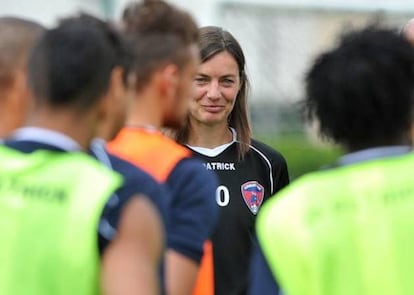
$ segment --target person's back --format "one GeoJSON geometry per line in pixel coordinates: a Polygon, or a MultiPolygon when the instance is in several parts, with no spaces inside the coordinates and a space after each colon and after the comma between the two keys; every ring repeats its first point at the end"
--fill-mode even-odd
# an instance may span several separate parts
{"type": "Polygon", "coordinates": [[[111,151],[122,156],[125,159],[130,161],[149,173],[160,182],[163,183],[167,182],[168,178],[179,162],[191,156],[191,152],[171,139],[163,135],[160,131],[143,128],[136,128],[127,126],[120,131],[115,140],[111,142],[108,146],[111,151]]]}
{"type": "Polygon", "coordinates": [[[159,290],[159,270],[163,239],[163,226],[160,216],[161,210],[143,193],[139,183],[121,196],[124,179],[118,174],[109,170],[86,153],[101,124],[108,120],[115,96],[121,93],[123,83],[120,68],[123,53],[121,37],[109,24],[89,15],[81,15],[61,20],[55,28],[47,30],[38,41],[30,54],[28,76],[35,103],[26,125],[13,132],[0,149],[0,204],[1,215],[0,220],[5,236],[1,246],[0,294],[124,294],[128,293],[157,294],[159,290]],[[115,207],[119,214],[115,229],[109,226],[107,210],[115,207]],[[93,56],[94,64],[88,63],[93,56]]]}
{"type": "MultiPolygon", "coordinates": [[[[310,120],[317,119],[320,127],[320,132],[342,146],[348,152],[338,160],[335,166],[323,171],[310,173],[298,179],[265,205],[258,217],[257,228],[258,239],[269,269],[285,293],[290,295],[315,294],[321,295],[358,294],[413,294],[414,284],[410,275],[411,266],[414,260],[410,250],[414,245],[412,235],[414,224],[411,215],[414,204],[414,187],[410,171],[414,165],[414,156],[411,152],[411,138],[414,79],[414,49],[405,37],[398,34],[396,30],[370,26],[344,35],[336,47],[318,57],[306,76],[306,114],[310,120]]],[[[256,287],[250,294],[260,294],[260,285],[271,287],[270,283],[256,278],[256,287]]]]}
{"type": "Polygon", "coordinates": [[[97,249],[97,238],[96,231],[102,210],[112,193],[122,182],[121,177],[107,170],[85,154],[79,153],[59,153],[44,150],[29,154],[22,153],[14,149],[1,146],[0,151],[1,164],[0,169],[0,222],[4,238],[0,253],[0,294],[93,294],[99,285],[99,255],[97,249]],[[91,186],[90,182],[99,183],[99,186],[91,186]]]}
{"type": "Polygon", "coordinates": [[[130,105],[126,125],[108,145],[108,150],[116,155],[133,163],[159,181],[166,184],[171,194],[168,211],[170,220],[167,232],[167,249],[165,257],[165,279],[167,293],[173,295],[191,294],[203,252],[203,244],[210,235],[216,219],[215,196],[216,179],[213,174],[205,170],[200,161],[192,158],[189,150],[163,135],[161,131],[163,127],[175,129],[184,123],[191,91],[192,82],[199,60],[197,45],[198,33],[196,24],[189,14],[163,1],[146,0],[139,3],[132,3],[123,11],[123,30],[131,42],[134,56],[131,69],[136,79],[135,95],[130,105]]]}
{"type": "Polygon", "coordinates": [[[414,163],[414,154],[375,160],[311,174],[297,181],[292,187],[288,188],[274,200],[269,201],[269,207],[264,207],[259,219],[272,221],[273,226],[258,227],[258,235],[267,236],[279,246],[275,248],[264,240],[261,244],[264,252],[268,254],[270,262],[275,261],[279,264],[287,266],[291,264],[293,269],[289,272],[276,271],[278,281],[289,286],[285,291],[289,294],[362,294],[366,295],[383,294],[414,294],[414,282],[411,277],[411,271],[414,260],[411,249],[414,245],[414,222],[412,215],[414,208],[414,185],[411,174],[414,163]],[[277,202],[278,206],[272,206],[271,202],[277,202]]]}

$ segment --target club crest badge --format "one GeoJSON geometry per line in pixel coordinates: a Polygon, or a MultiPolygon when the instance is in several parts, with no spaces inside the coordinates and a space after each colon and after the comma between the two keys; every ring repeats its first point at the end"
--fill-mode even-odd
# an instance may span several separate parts
{"type": "Polygon", "coordinates": [[[264,189],[262,185],[261,185],[256,181],[251,181],[244,183],[241,187],[241,192],[244,200],[246,204],[252,213],[255,215],[257,214],[260,207],[263,201],[264,195],[264,189]]]}

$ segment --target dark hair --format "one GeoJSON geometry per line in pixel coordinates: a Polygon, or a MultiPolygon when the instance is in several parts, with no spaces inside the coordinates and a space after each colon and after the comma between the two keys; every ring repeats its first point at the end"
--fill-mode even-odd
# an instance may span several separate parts
{"type": "Polygon", "coordinates": [[[0,17],[0,89],[6,89],[12,85],[15,70],[20,67],[24,69],[26,66],[28,56],[37,39],[45,29],[38,23],[24,19],[13,17],[0,17]]]}
{"type": "MultiPolygon", "coordinates": [[[[249,85],[245,69],[245,58],[241,46],[231,33],[219,27],[213,26],[199,28],[200,36],[199,44],[202,63],[207,61],[216,55],[225,51],[231,54],[234,58],[238,65],[241,84],[240,90],[237,95],[234,107],[228,118],[229,125],[237,131],[238,141],[242,143],[239,146],[239,158],[242,158],[249,149],[249,147],[251,140],[251,129],[248,114],[248,107],[247,100],[249,85]]],[[[177,141],[181,143],[187,143],[189,134],[190,124],[188,123],[184,128],[177,133],[177,141]]]]}
{"type": "Polygon", "coordinates": [[[107,23],[97,18],[87,14],[80,15],[62,20],[57,27],[46,31],[33,50],[29,62],[29,83],[32,88],[35,99],[38,104],[45,104],[57,107],[62,106],[70,106],[85,110],[94,105],[107,90],[112,71],[115,66],[127,67],[126,52],[124,44],[119,34],[107,23]]]}
{"type": "Polygon", "coordinates": [[[318,57],[306,77],[306,88],[307,96],[305,102],[307,119],[311,120],[315,118],[319,120],[321,134],[343,145],[348,149],[355,150],[376,146],[395,144],[408,139],[408,133],[412,120],[412,112],[414,88],[414,49],[404,37],[398,34],[397,30],[371,26],[361,30],[348,33],[342,37],[338,46],[332,50],[318,57]]]}
{"type": "Polygon", "coordinates": [[[189,47],[198,41],[198,33],[197,26],[192,17],[187,13],[161,0],[148,0],[144,1],[131,3],[123,12],[123,29],[132,45],[131,47],[134,53],[133,72],[136,76],[137,84],[137,91],[147,83],[154,71],[167,64],[174,63],[181,69],[188,61],[189,47]]]}

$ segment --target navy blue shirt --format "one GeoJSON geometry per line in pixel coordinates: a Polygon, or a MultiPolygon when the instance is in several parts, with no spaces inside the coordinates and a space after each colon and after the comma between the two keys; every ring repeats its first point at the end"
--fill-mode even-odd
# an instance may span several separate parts
{"type": "Polygon", "coordinates": [[[250,281],[248,293],[250,295],[260,295],[264,294],[275,295],[282,294],[282,293],[276,281],[273,276],[266,260],[262,252],[258,243],[256,243],[253,249],[252,259],[249,271],[249,275],[250,281]]]}
{"type": "Polygon", "coordinates": [[[91,145],[90,152],[94,157],[109,168],[117,172],[122,175],[124,181],[122,186],[114,193],[107,203],[103,211],[99,231],[99,243],[100,249],[104,249],[111,240],[116,232],[116,229],[124,206],[134,194],[143,194],[151,200],[159,212],[166,230],[168,229],[169,221],[168,209],[171,198],[169,193],[164,185],[160,184],[148,174],[129,162],[122,159],[106,150],[104,141],[98,140],[94,140],[91,145]]]}
{"type": "Polygon", "coordinates": [[[131,126],[123,128],[110,146],[110,150],[124,159],[129,160],[140,168],[154,176],[157,180],[165,185],[171,195],[168,211],[169,217],[169,226],[167,230],[167,248],[196,263],[201,261],[204,243],[211,237],[211,233],[216,224],[218,211],[215,199],[215,190],[217,186],[217,178],[211,171],[207,171],[200,160],[191,157],[190,152],[162,134],[159,130],[152,126],[131,126]],[[124,150],[125,146],[129,148],[124,150]]]}
{"type": "MultiPolygon", "coordinates": [[[[215,200],[215,188],[217,185],[215,175],[209,171],[206,171],[203,165],[198,159],[190,158],[180,160],[170,173],[164,185],[168,190],[168,194],[165,198],[168,214],[168,224],[166,229],[167,237],[167,247],[199,263],[203,254],[203,245],[205,241],[210,235],[216,220],[217,210],[215,200]]],[[[125,161],[109,153],[105,148],[105,141],[97,139],[92,142],[91,147],[92,154],[105,165],[122,174],[128,183],[131,169],[126,166],[125,161]]],[[[142,192],[150,196],[154,193],[146,190],[142,192]]],[[[116,220],[117,216],[112,214],[112,217],[116,220]]],[[[135,166],[127,162],[129,166],[135,166]]]]}
{"type": "Polygon", "coordinates": [[[203,245],[207,238],[210,237],[217,220],[218,210],[215,199],[215,190],[217,186],[217,178],[212,172],[205,169],[200,160],[193,158],[185,158],[178,163],[174,168],[167,179],[166,183],[173,197],[169,214],[171,226],[168,231],[167,236],[167,242],[168,248],[173,249],[186,257],[188,257],[196,262],[200,262],[203,254],[203,245]]]}

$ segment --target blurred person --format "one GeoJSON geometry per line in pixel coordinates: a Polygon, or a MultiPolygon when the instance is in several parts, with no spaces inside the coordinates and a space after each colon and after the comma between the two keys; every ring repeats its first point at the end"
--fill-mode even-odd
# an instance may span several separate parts
{"type": "Polygon", "coordinates": [[[15,129],[19,127],[23,124],[30,102],[26,76],[27,60],[28,54],[34,43],[44,29],[40,24],[25,19],[14,17],[0,17],[0,111],[0,139],[5,138],[15,129]]]}
{"type": "Polygon", "coordinates": [[[123,180],[120,175],[109,170],[86,154],[90,143],[100,126],[112,113],[111,109],[123,93],[123,84],[120,65],[122,43],[119,36],[105,23],[91,16],[82,15],[63,20],[57,27],[46,31],[35,46],[30,56],[28,69],[29,81],[33,93],[34,105],[27,120],[27,126],[16,130],[0,149],[0,201],[0,222],[2,226],[4,239],[0,253],[0,294],[159,294],[158,269],[163,243],[163,228],[158,208],[144,195],[140,193],[141,187],[130,188],[129,198],[113,198],[115,193],[120,197],[123,180]],[[107,209],[115,205],[110,203],[118,203],[120,215],[116,234],[110,240],[106,240],[107,209]]]}
{"type": "Polygon", "coordinates": [[[180,295],[191,294],[203,252],[203,245],[210,235],[216,219],[216,210],[214,198],[216,183],[214,175],[205,170],[200,162],[192,157],[190,151],[162,134],[160,130],[164,127],[177,128],[183,123],[188,109],[188,100],[191,96],[192,82],[199,60],[197,45],[198,33],[196,24],[189,14],[163,1],[152,0],[132,3],[123,11],[123,29],[132,45],[133,55],[132,72],[136,78],[135,96],[130,105],[126,125],[108,146],[109,151],[133,163],[150,174],[161,183],[165,184],[171,193],[170,206],[168,210],[170,225],[167,231],[167,249],[165,259],[165,282],[167,293],[171,295],[180,295]]]}
{"type": "MultiPolygon", "coordinates": [[[[129,201],[131,195],[138,193],[143,194],[149,198],[160,212],[163,223],[167,230],[169,221],[167,209],[171,198],[170,194],[165,186],[159,183],[151,176],[135,165],[115,155],[107,150],[106,145],[107,141],[113,139],[119,131],[125,124],[127,109],[134,92],[136,80],[135,75],[130,73],[131,54],[130,49],[123,35],[118,32],[113,26],[109,26],[109,36],[117,49],[120,59],[115,70],[117,75],[122,79],[123,83],[118,83],[117,87],[106,117],[97,127],[96,134],[90,145],[89,150],[90,154],[106,166],[111,169],[119,173],[123,178],[123,183],[115,192],[111,198],[106,204],[102,220],[100,226],[99,245],[102,250],[117,235],[117,229],[124,205],[124,203],[129,201]],[[110,35],[117,33],[119,40],[110,35]]],[[[163,256],[159,266],[161,293],[165,293],[163,266],[163,256]]],[[[106,25],[104,22],[98,19],[92,19],[90,20],[101,26],[106,25]]]]}
{"type": "Polygon", "coordinates": [[[187,124],[178,132],[177,140],[191,149],[196,156],[202,160],[206,168],[215,172],[219,179],[219,185],[216,190],[216,200],[219,210],[219,221],[214,231],[209,249],[204,259],[195,294],[214,294],[218,295],[247,294],[248,267],[251,248],[255,241],[254,228],[256,216],[262,204],[271,196],[289,183],[287,166],[285,160],[278,152],[258,141],[252,139],[247,107],[248,86],[244,54],[237,40],[229,32],[218,27],[201,27],[199,44],[202,63],[198,68],[194,83],[196,91],[190,102],[190,111],[187,124]]]}
{"type": "Polygon", "coordinates": [[[413,46],[414,46],[414,18],[412,19],[410,19],[404,27],[403,30],[403,32],[406,37],[413,46]]]}
{"type": "MultiPolygon", "coordinates": [[[[411,174],[414,163],[414,156],[411,151],[413,118],[414,80],[414,50],[407,40],[395,30],[376,26],[370,26],[365,28],[345,34],[337,46],[317,58],[306,76],[306,113],[309,120],[318,120],[321,134],[342,146],[348,153],[341,157],[331,169],[310,173],[298,179],[265,205],[258,217],[257,226],[258,239],[266,262],[254,264],[258,273],[265,273],[264,269],[270,269],[271,277],[276,278],[285,294],[293,295],[378,294],[414,294],[414,284],[411,273],[414,257],[409,250],[414,246],[412,211],[414,207],[414,185],[411,174]]],[[[273,284],[266,281],[269,275],[257,276],[251,294],[277,294],[276,290],[262,288],[273,284]]]]}

